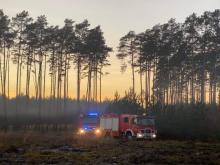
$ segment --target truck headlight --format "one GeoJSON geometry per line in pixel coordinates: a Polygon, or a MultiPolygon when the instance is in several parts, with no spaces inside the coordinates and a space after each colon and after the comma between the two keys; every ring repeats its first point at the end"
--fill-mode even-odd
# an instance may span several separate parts
{"type": "Polygon", "coordinates": [[[156,138],[156,134],[154,134],[153,133],[152,138],[156,138]]]}
{"type": "Polygon", "coordinates": [[[100,129],[96,129],[95,132],[97,134],[99,134],[101,132],[100,129]]]}
{"type": "Polygon", "coordinates": [[[81,134],[85,133],[85,130],[84,129],[80,129],[79,132],[81,134]]]}
{"type": "Polygon", "coordinates": [[[137,133],[137,138],[142,138],[143,136],[143,134],[139,133],[137,133]]]}

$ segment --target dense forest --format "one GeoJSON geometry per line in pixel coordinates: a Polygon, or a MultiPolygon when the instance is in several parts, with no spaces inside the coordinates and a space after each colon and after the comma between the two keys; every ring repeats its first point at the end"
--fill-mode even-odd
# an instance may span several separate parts
{"type": "Polygon", "coordinates": [[[133,30],[121,38],[116,55],[122,62],[121,69],[122,73],[130,66],[132,83],[130,89],[121,97],[116,91],[114,100],[102,100],[102,81],[105,74],[104,68],[110,65],[108,54],[114,50],[107,45],[100,26],[92,28],[87,20],[77,23],[70,19],[65,19],[63,27],[49,25],[45,15],[37,17],[35,21],[27,11],[23,11],[10,19],[1,9],[0,11],[0,108],[0,125],[4,127],[8,125],[30,125],[42,124],[46,125],[71,124],[75,122],[79,112],[92,111],[120,113],[140,113],[145,112],[155,116],[158,129],[161,133],[178,136],[187,135],[187,127],[185,121],[193,125],[191,132],[200,129],[201,133],[219,122],[220,90],[220,9],[212,12],[205,12],[200,16],[193,14],[187,17],[183,23],[179,23],[172,19],[164,24],[159,24],[137,35],[133,30]],[[76,91],[71,91],[76,93],[76,98],[70,98],[70,82],[74,72],[77,77],[76,91]],[[10,97],[11,83],[16,85],[15,98],[10,97]],[[82,97],[82,79],[86,80],[86,94],[82,97]],[[15,72],[16,78],[10,77],[10,72],[15,72]],[[49,90],[47,90],[46,84],[49,84],[49,90]],[[138,77],[140,84],[136,84],[138,77]],[[141,92],[136,89],[141,88],[141,92]],[[205,120],[208,124],[204,125],[205,120]]]}
{"type": "MultiPolygon", "coordinates": [[[[87,20],[80,23],[76,23],[70,19],[65,19],[62,27],[49,25],[46,16],[42,15],[38,17],[34,20],[27,11],[23,11],[10,19],[1,9],[0,11],[0,48],[1,52],[0,57],[0,93],[1,125],[5,125],[13,123],[27,123],[31,124],[39,122],[54,123],[60,121],[64,123],[71,123],[79,110],[91,109],[98,106],[98,102],[102,101],[102,76],[104,76],[103,67],[110,65],[108,61],[109,53],[113,50],[106,45],[100,25],[92,28],[87,20]],[[76,72],[77,80],[77,91],[75,91],[77,96],[74,100],[69,97],[69,81],[72,79],[73,71],[76,72]],[[81,79],[87,79],[86,96],[81,95],[81,79]],[[15,84],[16,88],[15,98],[11,98],[11,86],[15,84]],[[10,76],[12,71],[16,77],[16,78],[10,76]],[[46,84],[49,84],[49,90],[47,89],[46,84]],[[12,78],[16,80],[16,82],[12,82],[12,78]]],[[[99,103],[99,110],[103,107],[99,103]]]]}
{"type": "Polygon", "coordinates": [[[194,13],[187,17],[183,23],[176,22],[175,19],[170,19],[167,23],[155,25],[154,27],[138,34],[133,31],[131,31],[120,39],[117,57],[122,60],[122,64],[121,68],[124,72],[128,64],[129,64],[132,70],[133,85],[132,85],[133,93],[138,92],[134,90],[140,85],[141,89],[141,101],[147,107],[151,104],[158,102],[165,104],[194,103],[206,103],[213,104],[220,103],[220,10],[216,10],[212,12],[207,11],[200,16],[198,16],[194,13]],[[140,84],[135,84],[136,72],[139,74],[140,84]]]}

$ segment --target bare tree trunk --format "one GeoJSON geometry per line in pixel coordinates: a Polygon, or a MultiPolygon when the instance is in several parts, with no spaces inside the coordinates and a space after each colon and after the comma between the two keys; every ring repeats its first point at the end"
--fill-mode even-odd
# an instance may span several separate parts
{"type": "Polygon", "coordinates": [[[65,54],[65,58],[64,63],[65,61],[64,68],[64,88],[63,89],[64,93],[63,91],[64,95],[64,107],[66,103],[66,101],[65,103],[66,99],[66,93],[67,95],[66,90],[66,84],[67,78],[66,80],[67,68],[67,54],[65,54]]]}
{"type": "Polygon", "coordinates": [[[143,98],[143,89],[142,76],[142,67],[140,63],[140,88],[141,94],[140,92],[141,98],[141,106],[143,107],[144,106],[143,103],[144,103],[143,98]]]}
{"type": "Polygon", "coordinates": [[[99,86],[100,94],[99,92],[100,99],[100,104],[102,101],[102,65],[100,68],[100,81],[99,79],[100,85],[99,83],[100,87],[99,86]]]}
{"type": "Polygon", "coordinates": [[[77,62],[77,100],[78,104],[80,100],[80,94],[81,80],[81,59],[82,58],[78,57],[77,62]]]}
{"type": "Polygon", "coordinates": [[[37,75],[36,62],[34,62],[34,77],[35,91],[35,98],[38,99],[38,82],[37,75]]]}
{"type": "Polygon", "coordinates": [[[3,52],[3,96],[6,97],[6,77],[7,73],[6,66],[6,49],[4,45],[3,52]]]}
{"type": "Polygon", "coordinates": [[[185,103],[188,104],[188,91],[189,87],[187,86],[189,86],[188,83],[189,82],[186,82],[185,93],[185,103]]]}
{"type": "Polygon", "coordinates": [[[46,76],[47,62],[47,58],[45,54],[44,59],[44,78],[43,91],[43,98],[45,98],[45,88],[46,80],[46,76]]]}
{"type": "Polygon", "coordinates": [[[10,89],[9,91],[10,85],[10,75],[9,77],[10,73],[10,53],[8,49],[7,64],[8,62],[8,91],[7,89],[8,93],[8,99],[10,96],[10,89]]]}
{"type": "Polygon", "coordinates": [[[149,104],[148,101],[149,100],[148,97],[149,97],[148,94],[149,94],[148,89],[148,70],[146,70],[145,77],[145,106],[146,110],[149,104]]]}
{"type": "Polygon", "coordinates": [[[216,94],[217,86],[216,88],[217,84],[216,86],[216,80],[214,80],[213,89],[213,95],[212,100],[213,98],[213,103],[217,104],[216,103],[216,94]]]}
{"type": "Polygon", "coordinates": [[[22,72],[22,67],[23,59],[21,55],[21,58],[19,70],[20,70],[19,73],[19,97],[21,94],[21,84],[22,86],[21,79],[22,74],[21,76],[22,72]]]}
{"type": "Polygon", "coordinates": [[[54,97],[53,96],[53,72],[50,77],[50,98],[54,97]]]}
{"type": "Polygon", "coordinates": [[[82,57],[78,56],[77,61],[77,104],[78,118],[81,112],[80,101],[80,97],[81,83],[81,58],[82,57]]]}
{"type": "Polygon", "coordinates": [[[57,89],[57,84],[58,84],[57,80],[58,74],[57,76],[57,71],[54,71],[53,76],[54,74],[54,77],[53,84],[54,82],[53,87],[53,97],[55,100],[56,96],[56,95],[58,91],[56,91],[57,89]]]}
{"type": "Polygon", "coordinates": [[[216,103],[216,94],[217,90],[216,92],[217,88],[217,84],[215,83],[217,83],[216,70],[216,65],[215,63],[214,70],[214,76],[213,89],[213,97],[212,95],[213,99],[213,103],[217,104],[216,103]]]}
{"type": "Polygon", "coordinates": [[[31,54],[30,47],[29,49],[29,53],[27,57],[27,64],[26,73],[27,71],[26,76],[26,97],[29,98],[29,93],[30,81],[31,73],[32,59],[30,59],[31,54]]]}
{"type": "Polygon", "coordinates": [[[67,64],[68,68],[67,69],[67,76],[66,74],[67,78],[66,85],[66,90],[67,98],[69,98],[69,61],[70,61],[68,57],[67,64]]]}
{"type": "Polygon", "coordinates": [[[3,54],[3,75],[4,73],[3,78],[3,101],[4,115],[4,119],[5,129],[7,126],[7,107],[6,100],[7,102],[6,95],[6,80],[7,76],[6,78],[7,73],[6,66],[6,50],[5,45],[4,43],[3,54]]]}
{"type": "Polygon", "coordinates": [[[42,102],[42,66],[43,56],[41,51],[41,47],[40,49],[39,62],[38,78],[38,93],[39,91],[38,95],[39,93],[38,104],[38,110],[39,124],[41,123],[41,116],[42,102]]]}
{"type": "Polygon", "coordinates": [[[0,71],[1,85],[1,95],[3,95],[4,88],[3,87],[3,77],[2,68],[1,64],[2,66],[1,57],[0,55],[0,71]]]}
{"type": "Polygon", "coordinates": [[[194,83],[194,65],[192,69],[191,82],[191,88],[190,86],[191,92],[191,103],[195,103],[195,96],[194,83]]]}
{"type": "Polygon", "coordinates": [[[95,70],[96,77],[95,75],[96,80],[94,81],[96,81],[95,88],[96,86],[95,90],[95,94],[96,98],[95,97],[97,103],[98,101],[98,84],[97,86],[98,82],[98,67],[96,63],[96,72],[95,70]]]}
{"type": "MultiPolygon", "coordinates": [[[[157,60],[155,57],[153,68],[153,89],[152,94],[153,98],[152,96],[152,102],[154,106],[155,102],[155,86],[154,82],[155,82],[157,74],[156,76],[157,68],[156,63],[157,65],[157,60]]],[[[155,56],[156,56],[156,55],[155,54],[155,56]]],[[[157,92],[158,94],[158,91],[157,92]]]]}
{"type": "Polygon", "coordinates": [[[174,104],[173,93],[174,93],[173,88],[173,83],[171,81],[170,86],[170,104],[173,105],[174,104]]]}
{"type": "Polygon", "coordinates": [[[20,67],[19,69],[20,65],[20,49],[19,52],[17,64],[17,70],[16,85],[16,108],[15,115],[17,120],[18,112],[18,108],[19,110],[18,105],[18,97],[20,94],[19,93],[19,89],[18,91],[19,87],[19,75],[20,67]]]}
{"type": "Polygon", "coordinates": [[[132,69],[132,79],[133,89],[132,87],[133,94],[133,98],[134,100],[135,88],[135,79],[134,66],[134,55],[132,52],[132,62],[131,60],[132,64],[131,62],[132,67],[131,65],[132,69]]]}
{"type": "Polygon", "coordinates": [[[151,86],[150,88],[151,84],[151,71],[150,67],[151,67],[149,62],[148,67],[148,94],[149,98],[148,96],[149,103],[151,103],[151,86]]]}
{"type": "Polygon", "coordinates": [[[92,101],[91,100],[91,71],[92,73],[91,69],[91,65],[89,61],[89,65],[88,78],[88,102],[92,101]]]}
{"type": "Polygon", "coordinates": [[[209,85],[209,103],[212,104],[213,102],[212,95],[213,97],[213,88],[212,90],[213,85],[212,78],[210,76],[209,85]]]}
{"type": "Polygon", "coordinates": [[[204,76],[205,72],[204,74],[204,69],[202,69],[201,74],[201,87],[200,85],[201,89],[201,97],[200,95],[201,99],[201,103],[205,103],[205,74],[204,76]]]}

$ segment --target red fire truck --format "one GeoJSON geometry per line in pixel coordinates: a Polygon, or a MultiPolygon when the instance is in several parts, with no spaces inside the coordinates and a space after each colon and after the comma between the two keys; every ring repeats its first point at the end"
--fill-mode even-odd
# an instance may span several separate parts
{"type": "Polygon", "coordinates": [[[107,136],[118,137],[126,137],[129,139],[135,138],[142,139],[155,139],[157,131],[155,127],[154,120],[154,119],[150,117],[137,115],[123,114],[120,115],[116,114],[105,114],[101,116],[100,117],[100,131],[101,131],[103,135],[107,136]]]}

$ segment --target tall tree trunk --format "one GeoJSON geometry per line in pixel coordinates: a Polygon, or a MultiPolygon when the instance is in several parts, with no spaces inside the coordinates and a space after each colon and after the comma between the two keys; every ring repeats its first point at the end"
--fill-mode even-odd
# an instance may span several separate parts
{"type": "Polygon", "coordinates": [[[0,57],[0,71],[1,85],[1,95],[3,95],[4,88],[3,87],[3,75],[2,66],[1,55],[0,57]]]}
{"type": "Polygon", "coordinates": [[[10,73],[10,51],[8,50],[7,62],[8,64],[8,91],[7,89],[8,93],[8,98],[10,98],[10,89],[9,91],[10,87],[10,75],[9,77],[10,73]]]}
{"type": "Polygon", "coordinates": [[[80,95],[81,81],[81,57],[78,56],[77,61],[77,108],[79,116],[81,112],[80,105],[80,95]]]}
{"type": "Polygon", "coordinates": [[[141,105],[143,108],[143,102],[144,104],[143,97],[143,89],[142,76],[142,67],[140,63],[140,89],[141,101],[141,105]]]}
{"type": "Polygon", "coordinates": [[[45,88],[46,80],[46,76],[47,62],[47,57],[48,56],[44,55],[44,77],[43,90],[43,97],[45,100],[45,88]]]}
{"type": "Polygon", "coordinates": [[[20,61],[21,59],[20,64],[19,71],[20,69],[19,74],[19,97],[21,94],[21,88],[22,82],[21,84],[22,79],[21,81],[22,73],[22,68],[23,60],[22,55],[20,61]]]}
{"type": "Polygon", "coordinates": [[[41,121],[41,116],[42,102],[42,55],[40,52],[39,63],[38,78],[38,90],[39,94],[38,103],[38,115],[39,121],[38,121],[40,125],[41,121]]]}
{"type": "Polygon", "coordinates": [[[216,86],[216,80],[214,80],[213,89],[213,93],[212,100],[213,98],[213,103],[216,104],[216,94],[217,86],[216,88],[217,84],[216,86]]]}
{"type": "Polygon", "coordinates": [[[195,89],[194,84],[194,64],[192,68],[191,82],[191,87],[190,85],[191,93],[191,103],[195,103],[195,92],[194,87],[195,89]]]}
{"type": "Polygon", "coordinates": [[[92,101],[91,100],[91,81],[92,75],[91,77],[92,72],[91,69],[91,65],[89,61],[89,65],[88,78],[88,102],[92,101]]]}
{"type": "Polygon", "coordinates": [[[205,66],[202,66],[201,75],[201,81],[200,79],[201,83],[201,86],[200,84],[201,90],[201,96],[200,94],[201,103],[205,103],[205,74],[204,76],[205,72],[204,74],[204,68],[203,67],[205,66]]]}
{"type": "Polygon", "coordinates": [[[149,104],[148,99],[149,101],[148,97],[149,97],[148,93],[149,95],[148,86],[148,70],[146,70],[145,77],[145,108],[147,109],[149,104]]]}
{"type": "Polygon", "coordinates": [[[188,83],[189,82],[186,82],[185,93],[185,103],[188,104],[188,91],[189,87],[187,86],[189,86],[188,83]]]}
{"type": "Polygon", "coordinates": [[[135,79],[134,66],[134,55],[132,52],[132,62],[131,60],[132,64],[131,62],[132,67],[131,65],[132,69],[132,82],[133,86],[132,88],[133,96],[133,100],[134,98],[135,94],[134,96],[135,92],[135,79]]]}
{"type": "Polygon", "coordinates": [[[4,57],[3,62],[3,75],[4,73],[3,78],[3,103],[4,107],[3,105],[4,111],[4,119],[5,129],[7,126],[7,107],[6,100],[7,102],[6,95],[6,80],[7,76],[6,78],[7,73],[6,66],[6,53],[5,42],[4,44],[3,53],[4,57]]]}
{"type": "Polygon", "coordinates": [[[98,67],[96,63],[95,76],[95,100],[97,104],[98,100],[98,84],[97,86],[98,80],[98,67]]]}
{"type": "Polygon", "coordinates": [[[99,84],[100,82],[99,86],[100,94],[99,92],[100,99],[99,99],[101,104],[102,100],[102,66],[100,66],[100,75],[99,84]]]}
{"type": "Polygon", "coordinates": [[[67,98],[69,98],[69,68],[70,64],[68,63],[70,63],[70,59],[68,57],[67,61],[67,65],[68,69],[67,67],[67,73],[66,78],[67,76],[66,86],[66,90],[67,98]]]}
{"type": "Polygon", "coordinates": [[[151,102],[151,65],[149,62],[148,67],[148,97],[149,95],[148,99],[149,105],[151,102]]]}
{"type": "Polygon", "coordinates": [[[64,68],[64,86],[63,90],[64,96],[64,107],[66,103],[66,97],[67,93],[66,90],[66,86],[67,78],[66,80],[67,70],[67,54],[65,54],[65,56],[64,63],[65,61],[64,68]]]}
{"type": "Polygon", "coordinates": [[[209,85],[209,103],[212,104],[213,102],[213,97],[212,99],[213,95],[213,88],[212,90],[213,85],[213,81],[211,77],[210,76],[209,85]]]}
{"type": "Polygon", "coordinates": [[[50,98],[53,98],[53,78],[54,80],[53,76],[54,78],[53,74],[53,72],[50,76],[50,98]]]}
{"type": "Polygon", "coordinates": [[[18,96],[20,95],[19,92],[19,75],[20,67],[19,69],[20,65],[20,49],[19,52],[17,64],[17,69],[16,84],[16,109],[15,113],[16,119],[17,121],[18,112],[18,108],[19,110],[18,105],[18,96]]]}
{"type": "Polygon", "coordinates": [[[38,85],[37,72],[37,68],[35,58],[35,54],[34,56],[34,77],[35,91],[35,98],[38,99],[38,85]]]}

